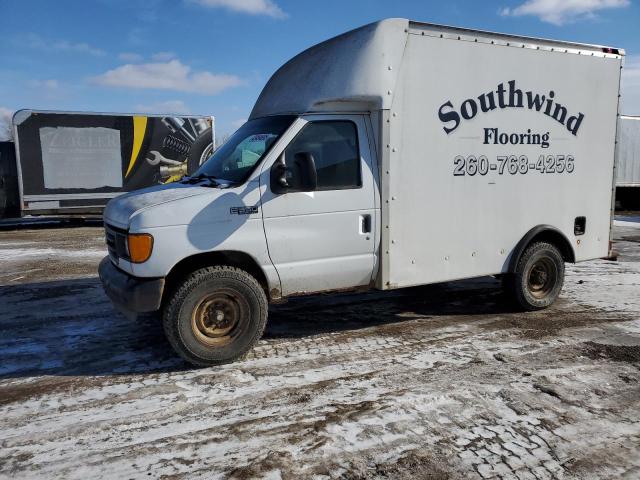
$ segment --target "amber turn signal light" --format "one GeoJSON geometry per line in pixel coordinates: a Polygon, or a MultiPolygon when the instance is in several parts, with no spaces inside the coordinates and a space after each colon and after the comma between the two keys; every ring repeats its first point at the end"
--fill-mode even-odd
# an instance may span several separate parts
{"type": "Polygon", "coordinates": [[[149,234],[144,233],[142,234],[128,234],[128,242],[129,258],[132,263],[142,263],[149,259],[151,255],[153,247],[153,237],[149,234]]]}

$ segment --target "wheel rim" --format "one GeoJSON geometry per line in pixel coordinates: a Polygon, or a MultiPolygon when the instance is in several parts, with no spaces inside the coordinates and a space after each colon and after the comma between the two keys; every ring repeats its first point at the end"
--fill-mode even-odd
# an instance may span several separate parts
{"type": "Polygon", "coordinates": [[[197,304],[192,313],[191,326],[193,334],[200,343],[208,347],[219,347],[227,345],[239,337],[244,330],[249,307],[247,303],[239,293],[230,289],[220,289],[203,297],[197,304]]]}
{"type": "Polygon", "coordinates": [[[201,165],[211,156],[213,149],[213,143],[210,144],[206,146],[200,156],[199,163],[199,165],[201,165]]]}
{"type": "Polygon", "coordinates": [[[551,293],[557,281],[557,268],[554,262],[548,258],[544,257],[535,261],[532,265],[527,276],[527,286],[529,291],[535,298],[540,299],[544,298],[551,293]]]}

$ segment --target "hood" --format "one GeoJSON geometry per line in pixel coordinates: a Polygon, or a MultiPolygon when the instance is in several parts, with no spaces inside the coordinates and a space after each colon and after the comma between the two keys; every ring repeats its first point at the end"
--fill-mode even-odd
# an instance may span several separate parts
{"type": "Polygon", "coordinates": [[[128,228],[130,219],[135,213],[148,208],[195,196],[204,195],[215,193],[216,189],[209,188],[190,184],[174,183],[164,185],[160,185],[130,192],[115,198],[109,201],[104,211],[103,215],[104,221],[117,227],[125,229],[128,228]]]}

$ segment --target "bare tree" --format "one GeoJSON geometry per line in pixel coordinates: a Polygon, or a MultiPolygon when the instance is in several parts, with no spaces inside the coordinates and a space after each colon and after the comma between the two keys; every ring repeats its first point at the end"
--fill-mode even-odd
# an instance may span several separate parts
{"type": "Polygon", "coordinates": [[[13,111],[3,107],[0,107],[0,141],[13,141],[13,136],[12,119],[13,111]]]}
{"type": "Polygon", "coordinates": [[[216,149],[223,145],[229,139],[230,135],[229,133],[225,133],[216,137],[216,145],[215,147],[216,149]]]}

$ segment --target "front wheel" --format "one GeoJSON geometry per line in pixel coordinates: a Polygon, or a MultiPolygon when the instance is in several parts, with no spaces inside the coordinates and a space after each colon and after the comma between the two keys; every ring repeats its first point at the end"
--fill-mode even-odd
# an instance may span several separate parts
{"type": "Polygon", "coordinates": [[[163,312],[163,325],[166,337],[176,352],[186,361],[197,366],[208,366],[229,363],[245,355],[261,337],[266,324],[268,308],[267,298],[264,291],[256,279],[244,271],[233,267],[218,266],[201,269],[188,276],[172,293],[163,312]]]}
{"type": "Polygon", "coordinates": [[[560,252],[555,245],[545,242],[536,242],[527,247],[519,260],[514,272],[505,276],[503,281],[507,290],[522,308],[530,311],[544,309],[551,305],[558,297],[562,288],[564,279],[564,261],[560,252]]]}

